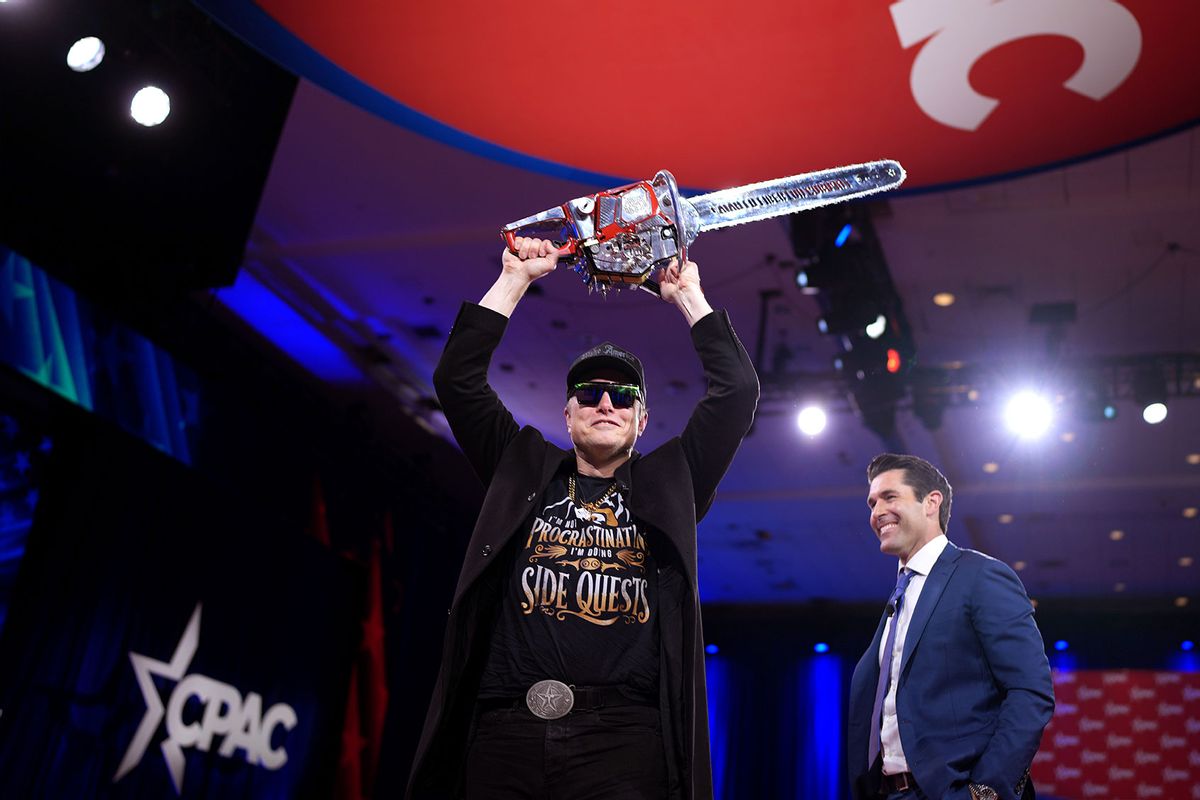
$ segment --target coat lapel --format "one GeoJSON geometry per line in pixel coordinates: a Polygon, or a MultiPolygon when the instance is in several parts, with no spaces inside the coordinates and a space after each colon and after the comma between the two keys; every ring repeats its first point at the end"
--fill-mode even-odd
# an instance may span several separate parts
{"type": "Polygon", "coordinates": [[[962,550],[949,541],[926,578],[907,631],[901,662],[900,675],[904,674],[913,653],[951,576],[956,568],[962,550]]]}

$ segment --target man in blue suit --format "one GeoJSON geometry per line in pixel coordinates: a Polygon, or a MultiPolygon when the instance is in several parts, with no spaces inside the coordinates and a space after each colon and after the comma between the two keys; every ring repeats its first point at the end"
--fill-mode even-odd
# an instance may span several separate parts
{"type": "Polygon", "coordinates": [[[883,553],[899,558],[898,581],[871,644],[856,667],[851,681],[848,726],[848,768],[854,800],[1030,800],[1035,796],[1028,771],[1054,707],[1052,680],[1041,636],[1034,622],[1032,605],[1017,575],[1005,564],[982,553],[957,547],[945,537],[953,494],[945,477],[930,463],[914,456],[883,454],[868,466],[870,521],[883,553]]]}

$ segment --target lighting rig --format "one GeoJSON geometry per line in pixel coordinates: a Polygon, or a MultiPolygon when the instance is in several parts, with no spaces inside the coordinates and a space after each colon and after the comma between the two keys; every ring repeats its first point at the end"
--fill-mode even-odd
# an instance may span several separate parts
{"type": "MultiPolygon", "coordinates": [[[[1030,371],[1029,364],[977,364],[925,365],[918,362],[912,333],[871,221],[870,204],[846,204],[793,216],[789,221],[795,261],[779,263],[793,278],[797,290],[817,302],[817,331],[835,344],[831,370],[801,372],[790,368],[793,352],[786,340],[777,340],[768,348],[768,332],[779,328],[770,317],[782,294],[779,290],[762,291],[757,351],[763,406],[786,404],[797,408],[822,407],[829,412],[851,412],[891,450],[903,453],[907,449],[896,427],[896,411],[910,410],[928,431],[940,429],[945,410],[956,406],[1009,404],[1007,415],[1013,431],[1024,437],[1046,431],[1052,419],[1067,418],[1085,423],[1116,420],[1120,408],[1134,402],[1146,423],[1156,424],[1166,417],[1169,397],[1200,396],[1200,353],[1159,353],[1076,360],[1062,359],[1057,346],[1062,326],[1075,320],[1073,304],[1037,304],[1031,311],[1030,323],[1048,326],[1047,363],[1030,371]],[[1032,384],[1036,392],[1020,392],[1032,384]]],[[[823,426],[798,418],[800,429],[809,436],[817,435],[823,426]]]]}

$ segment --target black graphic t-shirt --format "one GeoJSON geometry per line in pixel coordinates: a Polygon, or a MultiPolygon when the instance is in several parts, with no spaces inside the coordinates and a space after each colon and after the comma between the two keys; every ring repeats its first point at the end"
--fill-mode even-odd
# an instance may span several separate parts
{"type": "Polygon", "coordinates": [[[567,477],[559,475],[548,486],[523,540],[513,549],[500,599],[496,627],[480,685],[480,698],[523,696],[531,684],[549,678],[577,686],[624,685],[644,694],[657,694],[659,673],[658,584],[654,560],[646,541],[646,526],[633,519],[620,492],[614,490],[612,480],[576,476],[576,501],[570,500],[567,477]]]}

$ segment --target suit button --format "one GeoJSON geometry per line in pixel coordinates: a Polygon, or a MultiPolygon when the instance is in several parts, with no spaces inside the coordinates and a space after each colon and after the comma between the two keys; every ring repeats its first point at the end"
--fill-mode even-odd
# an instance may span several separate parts
{"type": "Polygon", "coordinates": [[[484,545],[481,551],[482,556],[486,557],[489,556],[492,551],[492,547],[489,543],[488,545],[484,545]]]}
{"type": "Polygon", "coordinates": [[[536,495],[536,492],[532,492],[528,495],[527,500],[527,502],[531,502],[535,499],[536,495]]]}

